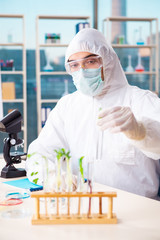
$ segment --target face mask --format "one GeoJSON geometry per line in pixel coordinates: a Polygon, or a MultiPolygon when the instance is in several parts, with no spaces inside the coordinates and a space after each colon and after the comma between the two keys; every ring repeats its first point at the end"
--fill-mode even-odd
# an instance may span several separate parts
{"type": "Polygon", "coordinates": [[[104,83],[101,78],[101,68],[95,69],[85,69],[81,68],[80,70],[72,73],[73,80],[75,87],[76,85],[77,90],[79,90],[83,93],[87,95],[94,96],[98,95],[102,90],[103,88],[104,83]]]}

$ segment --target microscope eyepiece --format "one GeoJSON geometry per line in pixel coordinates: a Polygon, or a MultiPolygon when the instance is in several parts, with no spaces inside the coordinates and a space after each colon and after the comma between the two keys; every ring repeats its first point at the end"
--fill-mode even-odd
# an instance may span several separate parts
{"type": "Polygon", "coordinates": [[[13,110],[13,111],[8,114],[3,118],[0,121],[0,131],[2,132],[13,133],[17,133],[21,131],[21,126],[22,116],[20,112],[16,109],[13,110]]]}

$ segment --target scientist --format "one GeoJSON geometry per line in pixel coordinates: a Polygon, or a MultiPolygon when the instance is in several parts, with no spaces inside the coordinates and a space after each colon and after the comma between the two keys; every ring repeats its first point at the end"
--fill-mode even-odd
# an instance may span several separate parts
{"type": "MultiPolygon", "coordinates": [[[[160,99],[153,93],[128,84],[118,58],[111,46],[107,43],[103,35],[97,30],[89,28],[81,30],[71,41],[66,52],[65,61],[66,70],[73,78],[77,91],[61,98],[50,114],[48,119],[38,138],[30,144],[28,151],[29,156],[26,163],[27,177],[33,182],[33,172],[38,169],[37,162],[41,167],[41,159],[36,157],[36,153],[44,155],[50,160],[49,169],[54,169],[55,149],[64,148],[70,151],[72,158],[72,167],[75,174],[78,170],[78,160],[81,156],[85,156],[84,161],[84,167],[86,172],[87,161],[95,159],[95,181],[113,187],[148,197],[156,199],[158,194],[159,185],[160,167],[159,161],[160,157],[160,99]],[[101,149],[100,158],[97,160],[98,142],[101,135],[101,149]]],[[[38,183],[41,184],[42,178],[40,168],[37,174],[38,183]]]]}

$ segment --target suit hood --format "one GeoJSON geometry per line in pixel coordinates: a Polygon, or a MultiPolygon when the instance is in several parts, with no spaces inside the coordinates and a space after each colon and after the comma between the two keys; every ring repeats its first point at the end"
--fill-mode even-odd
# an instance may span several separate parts
{"type": "Polygon", "coordinates": [[[128,84],[127,80],[117,55],[111,46],[106,40],[103,34],[97,30],[92,28],[86,28],[77,33],[70,43],[67,49],[65,57],[65,63],[68,63],[67,62],[71,55],[72,55],[78,52],[88,52],[101,56],[103,63],[104,85],[102,91],[99,96],[101,96],[108,92],[114,91],[114,90],[122,87],[128,84]]]}

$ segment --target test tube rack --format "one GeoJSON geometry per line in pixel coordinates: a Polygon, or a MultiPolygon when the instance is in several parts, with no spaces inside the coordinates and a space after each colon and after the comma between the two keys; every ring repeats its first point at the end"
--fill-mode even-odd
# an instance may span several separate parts
{"type": "Polygon", "coordinates": [[[36,210],[35,214],[32,219],[32,224],[36,225],[41,224],[41,225],[46,224],[100,224],[116,224],[117,222],[117,218],[115,213],[113,213],[113,198],[117,196],[116,192],[91,192],[93,193],[85,192],[69,192],[71,193],[65,192],[52,192],[54,193],[41,191],[39,192],[35,192],[31,194],[31,198],[35,198],[36,202],[36,210]],[[85,214],[86,213],[81,213],[81,199],[83,198],[87,198],[90,200],[93,198],[99,198],[99,211],[96,213],[91,213],[91,210],[85,214]],[[51,198],[56,200],[56,206],[55,204],[56,209],[55,214],[48,214],[47,205],[45,207],[45,212],[44,214],[40,214],[40,198],[44,198],[44,199],[43,203],[46,204],[46,200],[51,198]],[[78,209],[76,214],[71,214],[70,211],[70,199],[73,198],[78,198],[78,204],[77,209],[78,209]],[[59,203],[59,199],[63,199],[61,198],[65,198],[67,199],[67,203],[66,207],[67,213],[65,214],[60,214],[59,203]],[[103,213],[102,210],[102,198],[108,198],[108,209],[107,213],[103,213]]]}

